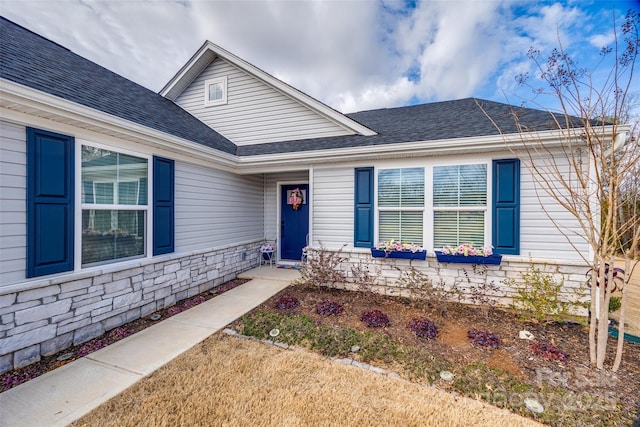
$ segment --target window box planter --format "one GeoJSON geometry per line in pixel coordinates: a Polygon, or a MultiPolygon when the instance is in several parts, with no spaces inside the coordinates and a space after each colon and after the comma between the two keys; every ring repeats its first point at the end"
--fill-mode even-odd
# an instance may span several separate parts
{"type": "Polygon", "coordinates": [[[500,265],[502,257],[502,255],[498,254],[493,254],[489,256],[470,256],[458,255],[444,254],[440,251],[435,251],[438,262],[443,263],[458,263],[475,264],[496,265],[500,265]]]}
{"type": "Polygon", "coordinates": [[[394,258],[398,259],[421,260],[426,260],[426,251],[410,252],[412,251],[389,251],[387,252],[373,248],[371,248],[371,253],[372,257],[377,258],[394,258]]]}

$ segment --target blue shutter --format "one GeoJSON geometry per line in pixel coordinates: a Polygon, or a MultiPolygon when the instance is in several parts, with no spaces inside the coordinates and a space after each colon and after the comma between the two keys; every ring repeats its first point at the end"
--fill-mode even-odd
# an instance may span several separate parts
{"type": "Polygon", "coordinates": [[[27,127],[27,278],[74,270],[74,140],[73,137],[27,127]]]}
{"type": "Polygon", "coordinates": [[[374,170],[371,166],[366,168],[355,168],[355,192],[354,199],[355,203],[354,220],[354,247],[365,247],[369,248],[373,246],[373,242],[374,200],[374,170]]]}
{"type": "Polygon", "coordinates": [[[492,209],[493,217],[492,241],[495,253],[515,255],[519,255],[520,251],[520,161],[516,159],[493,160],[493,205],[492,209]]]}
{"type": "Polygon", "coordinates": [[[153,156],[153,255],[172,253],[174,249],[175,222],[174,217],[174,186],[175,166],[173,160],[153,156]]]}

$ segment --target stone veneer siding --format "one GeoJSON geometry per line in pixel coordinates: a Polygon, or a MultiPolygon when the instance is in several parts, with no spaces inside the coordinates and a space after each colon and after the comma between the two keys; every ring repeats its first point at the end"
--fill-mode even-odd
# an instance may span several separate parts
{"type": "Polygon", "coordinates": [[[174,254],[107,265],[84,271],[0,287],[0,373],[27,365],[40,360],[41,356],[47,356],[97,337],[112,329],[172,305],[179,301],[201,293],[235,278],[239,273],[259,264],[259,241],[178,255],[174,254]]]}
{"type": "MultiPolygon", "coordinates": [[[[499,306],[508,307],[512,305],[516,289],[503,282],[509,279],[515,280],[516,286],[523,286],[522,274],[530,270],[532,265],[545,273],[551,273],[555,280],[564,283],[560,297],[562,300],[579,304],[589,301],[590,297],[585,275],[589,267],[583,262],[530,258],[519,256],[503,256],[500,265],[475,266],[471,264],[449,263],[439,263],[432,251],[428,252],[426,260],[407,260],[391,258],[373,258],[369,249],[350,249],[341,251],[340,257],[347,259],[340,266],[349,282],[335,287],[352,289],[355,279],[352,268],[367,268],[370,276],[375,279],[375,291],[382,294],[396,296],[409,296],[409,292],[399,281],[402,274],[412,266],[428,277],[434,285],[440,286],[447,290],[451,290],[454,284],[462,292],[463,298],[462,302],[472,302],[470,288],[480,289],[483,284],[492,282],[498,286],[498,291],[487,295],[497,300],[499,306]],[[486,266],[486,275],[483,273],[486,266]]],[[[585,307],[575,306],[572,314],[585,316],[589,313],[585,307]]],[[[312,248],[309,253],[311,260],[317,255],[318,248],[312,248]]],[[[452,301],[458,301],[456,294],[451,294],[452,301]]],[[[327,251],[336,253],[337,249],[327,251]]]]}

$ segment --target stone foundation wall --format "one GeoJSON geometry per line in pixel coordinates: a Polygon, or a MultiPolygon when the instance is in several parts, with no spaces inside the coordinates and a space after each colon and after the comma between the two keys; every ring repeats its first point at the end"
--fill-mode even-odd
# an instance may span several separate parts
{"type": "Polygon", "coordinates": [[[260,242],[251,242],[246,244],[176,255],[170,255],[109,265],[76,273],[25,282],[0,288],[0,373],[38,361],[43,356],[47,356],[94,338],[112,329],[215,287],[236,277],[239,273],[257,265],[260,242]]]}
{"type": "MultiPolygon", "coordinates": [[[[348,279],[347,283],[337,285],[338,287],[353,288],[357,278],[353,270],[365,271],[374,281],[374,291],[387,295],[411,297],[411,293],[400,278],[406,277],[412,266],[435,286],[448,291],[452,301],[471,303],[477,302],[478,296],[486,297],[496,302],[498,306],[508,307],[512,305],[518,287],[524,286],[523,275],[535,267],[545,273],[550,273],[555,281],[563,284],[560,300],[579,304],[589,301],[589,291],[587,287],[585,274],[588,268],[583,262],[560,261],[548,259],[534,259],[518,256],[504,256],[500,265],[481,265],[450,263],[439,263],[432,252],[428,253],[426,260],[409,260],[386,258],[373,258],[369,249],[342,250],[340,256],[347,259],[339,266],[348,279]]],[[[572,308],[573,314],[584,316],[588,315],[587,308],[577,305],[572,308]]],[[[310,258],[317,257],[319,248],[310,250],[310,258]]],[[[335,253],[339,251],[323,249],[335,253]]]]}

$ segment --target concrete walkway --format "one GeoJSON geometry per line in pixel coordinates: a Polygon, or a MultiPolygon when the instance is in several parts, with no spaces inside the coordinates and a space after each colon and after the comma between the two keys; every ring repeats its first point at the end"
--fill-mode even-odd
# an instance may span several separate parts
{"type": "Polygon", "coordinates": [[[244,273],[238,277],[253,279],[244,284],[98,351],[12,389],[0,394],[0,426],[65,426],[81,417],[221,329],[283,289],[300,275],[294,270],[274,268],[258,268],[244,273]]]}

